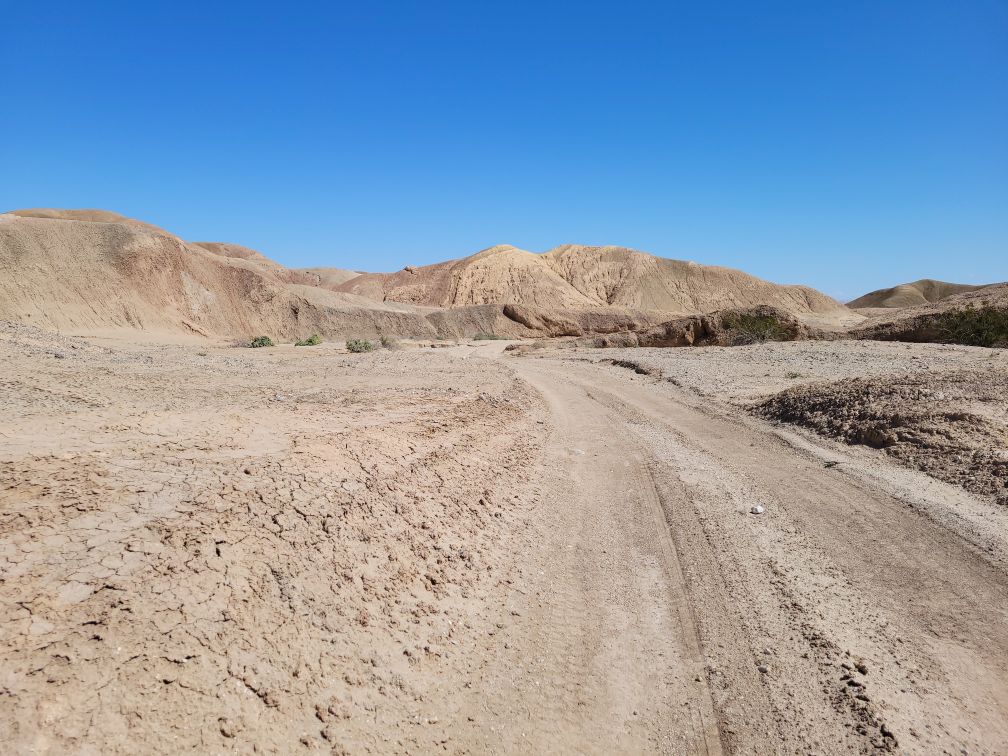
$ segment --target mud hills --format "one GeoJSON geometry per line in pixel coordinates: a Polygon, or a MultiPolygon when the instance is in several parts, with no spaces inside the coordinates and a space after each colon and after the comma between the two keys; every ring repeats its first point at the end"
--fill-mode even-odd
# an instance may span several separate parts
{"type": "Polygon", "coordinates": [[[506,245],[491,247],[467,258],[421,267],[409,267],[392,274],[366,274],[345,282],[340,290],[377,299],[441,307],[450,307],[501,302],[539,307],[571,309],[609,307],[680,314],[693,314],[734,307],[771,305],[796,315],[841,320],[851,314],[835,300],[809,287],[776,285],[736,270],[662,258],[620,247],[588,247],[568,244],[538,255],[506,245]]]}
{"type": "Polygon", "coordinates": [[[950,283],[931,279],[920,280],[870,292],[854,300],[847,303],[848,307],[857,309],[866,308],[906,308],[936,303],[949,297],[983,288],[983,285],[971,285],[950,283]]]}
{"type": "Polygon", "coordinates": [[[459,335],[466,331],[490,330],[506,318],[492,308],[470,309],[435,324],[421,308],[375,301],[318,287],[318,274],[291,271],[255,253],[228,245],[189,244],[158,228],[126,220],[77,220],[64,213],[43,215],[34,210],[32,215],[0,213],[0,319],[30,323],[39,327],[83,332],[124,329],[238,338],[264,333],[283,338],[300,338],[315,332],[328,335],[393,333],[412,336],[459,335]]]}
{"type": "Polygon", "coordinates": [[[289,269],[250,248],[219,242],[187,242],[161,228],[106,211],[34,209],[0,214],[0,318],[48,328],[88,331],[124,328],[241,338],[263,332],[286,339],[316,333],[332,337],[387,334],[417,337],[456,337],[487,333],[513,337],[593,334],[648,329],[675,317],[737,307],[772,306],[806,322],[837,324],[860,319],[841,304],[809,287],[776,285],[735,270],[664,259],[620,247],[562,246],[540,255],[507,246],[495,246],[463,259],[386,274],[360,273],[337,268],[289,269]]]}

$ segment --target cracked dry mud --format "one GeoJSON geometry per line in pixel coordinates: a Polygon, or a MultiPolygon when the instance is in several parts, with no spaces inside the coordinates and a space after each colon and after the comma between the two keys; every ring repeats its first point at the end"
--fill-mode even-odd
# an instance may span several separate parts
{"type": "Polygon", "coordinates": [[[794,383],[793,372],[835,379],[923,362],[945,370],[982,369],[991,358],[969,350],[847,344],[766,345],[734,350],[539,351],[524,357],[505,357],[499,342],[347,355],[334,348],[256,350],[67,339],[8,324],[1,329],[0,561],[0,738],[12,752],[459,753],[1000,753],[1008,749],[1008,510],[986,498],[899,465],[882,451],[838,443],[799,428],[772,424],[745,411],[753,399],[794,383]],[[656,368],[640,373],[610,362],[615,357],[656,368]]]}
{"type": "Polygon", "coordinates": [[[353,357],[315,354],[278,357],[199,356],[181,347],[110,352],[75,342],[49,349],[31,334],[9,334],[2,342],[4,419],[0,429],[0,494],[3,620],[0,624],[0,739],[16,751],[250,749],[287,753],[301,741],[338,749],[353,744],[384,750],[383,739],[417,715],[432,677],[455,648],[456,624],[473,621],[468,607],[493,580],[507,521],[529,501],[522,483],[543,431],[530,417],[537,401],[515,378],[484,361],[465,362],[414,352],[353,357]]]}

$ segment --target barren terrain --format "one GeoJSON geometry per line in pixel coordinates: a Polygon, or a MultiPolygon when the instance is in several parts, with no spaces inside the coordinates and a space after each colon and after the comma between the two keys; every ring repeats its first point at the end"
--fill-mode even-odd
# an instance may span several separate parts
{"type": "Polygon", "coordinates": [[[262,334],[285,340],[303,339],[314,333],[333,338],[388,335],[417,338],[456,338],[487,334],[511,337],[579,335],[648,329],[676,316],[734,307],[775,306],[795,318],[826,325],[856,324],[864,319],[829,297],[808,287],[773,284],[736,270],[662,258],[624,248],[565,246],[538,255],[501,244],[461,259],[384,274],[364,273],[336,268],[291,269],[255,250],[224,242],[188,242],[156,226],[101,210],[32,209],[0,214],[0,319],[74,332],[130,329],[151,335],[177,334],[248,339],[262,334]]]}
{"type": "Polygon", "coordinates": [[[1002,753],[1008,751],[1008,405],[1008,284],[976,289],[927,281],[872,294],[870,319],[807,287],[776,285],[730,269],[665,259],[619,247],[563,246],[538,255],[502,245],[456,260],[379,275],[332,268],[290,269],[243,245],[183,240],[156,226],[99,210],[32,210],[0,215],[0,743],[16,753],[431,753],[1002,753]]]}
{"type": "MultiPolygon", "coordinates": [[[[889,451],[832,439],[827,428],[764,419],[759,405],[782,392],[851,380],[970,375],[999,386],[1008,360],[1001,349],[838,341],[676,349],[503,351],[504,341],[411,343],[398,350],[351,356],[339,345],[250,351],[218,343],[142,343],[133,338],[70,338],[11,323],[0,328],[1,389],[5,412],[0,422],[0,660],[0,739],[16,752],[415,752],[714,753],[819,752],[999,753],[1008,748],[1008,511],[990,495],[927,474],[889,451]]],[[[946,395],[950,407],[985,415],[992,433],[1005,427],[1004,394],[946,395]]]]}

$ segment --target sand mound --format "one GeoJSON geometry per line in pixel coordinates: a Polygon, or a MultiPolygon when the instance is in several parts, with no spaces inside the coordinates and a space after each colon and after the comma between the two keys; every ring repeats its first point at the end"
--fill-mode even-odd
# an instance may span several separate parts
{"type": "Polygon", "coordinates": [[[526,328],[534,334],[544,336],[582,336],[586,334],[607,334],[625,331],[638,331],[652,327],[664,321],[662,314],[655,311],[643,311],[606,308],[573,309],[540,307],[515,304],[508,304],[503,306],[502,312],[505,317],[526,328]]]}
{"type": "Polygon", "coordinates": [[[765,417],[801,425],[851,444],[862,444],[882,449],[905,464],[976,493],[995,497],[1001,504],[1008,504],[1008,455],[1004,452],[1008,435],[1008,373],[992,368],[988,370],[973,370],[890,377],[857,378],[831,383],[813,384],[789,389],[758,405],[757,411],[765,417]]]}
{"type": "Polygon", "coordinates": [[[396,301],[442,307],[453,307],[491,302],[554,309],[614,308],[682,314],[696,314],[725,308],[770,305],[800,317],[809,316],[839,322],[856,317],[841,304],[812,288],[769,283],[736,270],[665,259],[621,247],[562,246],[543,254],[534,254],[508,245],[493,247],[466,258],[422,267],[409,267],[392,274],[366,274],[348,281],[339,289],[384,301],[396,301]]]}
{"type": "Polygon", "coordinates": [[[936,303],[955,295],[985,287],[970,285],[949,283],[930,279],[922,279],[917,281],[874,291],[847,303],[849,308],[906,308],[936,303]]]}
{"type": "Polygon", "coordinates": [[[853,338],[917,342],[954,343],[978,346],[1008,346],[1008,284],[995,284],[947,297],[935,303],[893,311],[876,317],[849,333],[853,338]]]}

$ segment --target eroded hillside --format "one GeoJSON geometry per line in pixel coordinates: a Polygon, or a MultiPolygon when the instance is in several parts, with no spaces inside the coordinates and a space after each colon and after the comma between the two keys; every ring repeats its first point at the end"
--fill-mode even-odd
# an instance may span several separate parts
{"type": "Polygon", "coordinates": [[[666,259],[620,247],[561,246],[543,254],[535,254],[505,245],[490,248],[467,258],[423,267],[409,267],[392,274],[366,274],[343,283],[340,290],[382,300],[444,307],[499,302],[530,306],[562,308],[608,307],[679,314],[695,314],[724,308],[770,305],[799,316],[811,316],[838,323],[856,319],[842,304],[809,287],[772,284],[737,270],[666,259]]]}

